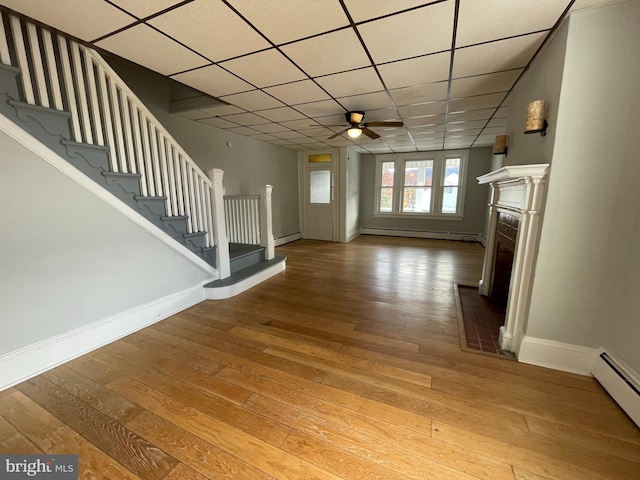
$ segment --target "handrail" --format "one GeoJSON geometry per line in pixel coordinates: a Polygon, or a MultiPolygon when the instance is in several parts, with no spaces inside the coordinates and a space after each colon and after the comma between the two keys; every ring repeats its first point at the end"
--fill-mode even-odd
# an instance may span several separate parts
{"type": "Polygon", "coordinates": [[[21,72],[22,87],[27,103],[70,112],[71,137],[78,142],[110,147],[110,166],[113,173],[139,173],[142,196],[165,197],[167,216],[188,216],[187,233],[206,231],[205,246],[214,246],[212,209],[211,204],[213,183],[98,52],[71,39],[1,10],[0,20],[6,15],[10,22],[0,21],[0,63],[12,65],[14,60],[21,72]]]}

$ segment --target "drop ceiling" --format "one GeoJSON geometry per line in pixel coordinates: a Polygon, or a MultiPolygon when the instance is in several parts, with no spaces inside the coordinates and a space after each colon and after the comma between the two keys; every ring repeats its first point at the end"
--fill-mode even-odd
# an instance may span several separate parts
{"type": "Polygon", "coordinates": [[[492,146],[495,136],[505,132],[509,92],[564,15],[583,9],[614,3],[620,0],[392,0],[56,0],[0,0],[0,4],[94,45],[220,99],[229,104],[181,113],[190,120],[295,150],[306,150],[349,146],[366,153],[387,153],[492,146]],[[351,110],[365,110],[365,121],[403,121],[404,128],[373,128],[381,137],[374,140],[363,136],[353,140],[344,135],[327,140],[342,128],[322,126],[345,124],[344,113],[351,110]]]}

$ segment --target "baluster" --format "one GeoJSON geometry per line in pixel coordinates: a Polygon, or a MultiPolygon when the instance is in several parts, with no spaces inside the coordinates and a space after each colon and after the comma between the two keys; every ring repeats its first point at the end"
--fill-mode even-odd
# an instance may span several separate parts
{"type": "Polygon", "coordinates": [[[31,74],[29,67],[20,20],[17,17],[11,16],[11,25],[13,34],[14,44],[18,61],[18,66],[21,71],[22,82],[26,103],[33,105],[36,104],[32,85],[31,74]]]}
{"type": "Polygon", "coordinates": [[[157,130],[153,124],[150,119],[147,119],[149,129],[149,133],[151,137],[151,148],[153,161],[154,183],[155,181],[156,195],[159,196],[163,196],[164,189],[163,186],[163,178],[160,166],[160,157],[158,145],[157,130]]]}
{"type": "Polygon", "coordinates": [[[71,53],[75,72],[78,97],[78,99],[80,106],[80,114],[84,136],[84,140],[86,143],[93,144],[93,136],[91,128],[91,121],[89,113],[85,83],[84,73],[82,67],[79,45],[76,41],[71,41],[71,53]]]}
{"type": "Polygon", "coordinates": [[[43,29],[41,30],[44,42],[46,63],[48,67],[48,73],[51,85],[54,105],[56,109],[61,111],[64,110],[62,95],[58,73],[55,53],[51,34],[49,30],[43,29]]]}
{"type": "Polygon", "coordinates": [[[196,192],[198,209],[199,227],[199,231],[206,231],[207,227],[206,222],[206,214],[204,206],[204,180],[201,176],[197,176],[197,188],[196,192]]]}
{"type": "Polygon", "coordinates": [[[127,96],[127,102],[128,102],[133,123],[132,125],[133,143],[135,146],[138,173],[142,175],[140,180],[141,184],[141,196],[148,196],[147,181],[148,177],[144,162],[144,155],[142,150],[141,133],[139,114],[138,109],[133,102],[127,96]]]}
{"type": "Polygon", "coordinates": [[[179,206],[180,204],[178,198],[177,182],[176,179],[177,173],[175,170],[176,161],[175,158],[175,151],[167,139],[166,141],[167,146],[168,158],[169,176],[172,202],[172,206],[173,214],[177,216],[183,214],[179,206]]]}
{"type": "Polygon", "coordinates": [[[253,204],[252,215],[251,224],[252,222],[253,240],[253,244],[260,244],[259,229],[259,199],[254,199],[253,204]]]}
{"type": "Polygon", "coordinates": [[[194,173],[195,175],[194,168],[187,164],[188,179],[189,195],[189,200],[191,216],[193,217],[192,224],[193,231],[200,231],[198,226],[199,222],[198,215],[196,200],[195,190],[194,173]]]}
{"type": "Polygon", "coordinates": [[[180,155],[172,145],[172,149],[174,152],[174,158],[175,164],[174,168],[175,178],[176,193],[178,208],[180,215],[185,215],[185,205],[183,192],[182,171],[182,166],[180,160],[180,155]]]}
{"type": "Polygon", "coordinates": [[[11,58],[8,46],[7,38],[7,34],[5,30],[4,23],[4,13],[0,11],[0,62],[6,65],[11,65],[11,58]]]}
{"type": "Polygon", "coordinates": [[[162,173],[162,177],[164,194],[167,198],[166,203],[166,208],[167,216],[171,216],[174,214],[172,189],[170,187],[171,182],[169,172],[169,168],[167,159],[166,144],[165,140],[161,133],[156,130],[158,139],[162,173]]]}
{"type": "Polygon", "coordinates": [[[194,189],[193,193],[194,199],[194,206],[196,214],[196,231],[200,232],[204,231],[202,220],[202,214],[200,200],[200,179],[192,168],[192,173],[194,189]]]}
{"type": "Polygon", "coordinates": [[[144,161],[146,176],[147,179],[149,196],[156,196],[156,193],[154,181],[153,162],[151,156],[151,152],[149,144],[149,133],[147,125],[147,120],[142,112],[137,112],[136,118],[140,115],[140,120],[142,129],[141,133],[142,137],[142,144],[144,155],[144,161]]]}
{"type": "Polygon", "coordinates": [[[182,185],[184,204],[185,212],[184,214],[189,217],[187,225],[187,232],[191,234],[194,230],[193,225],[193,215],[191,210],[189,180],[188,181],[189,174],[188,169],[188,165],[183,156],[179,154],[181,172],[181,176],[180,178],[182,185]]]}
{"type": "Polygon", "coordinates": [[[212,247],[214,244],[213,219],[212,217],[211,204],[211,189],[205,184],[205,202],[207,225],[207,247],[212,247]]]}
{"type": "Polygon", "coordinates": [[[241,229],[242,243],[247,244],[248,242],[248,232],[247,217],[247,213],[248,199],[241,199],[240,201],[241,211],[240,209],[241,221],[241,229]]]}
{"type": "Polygon", "coordinates": [[[64,36],[58,34],[58,41],[59,47],[65,86],[69,108],[70,109],[73,137],[76,142],[81,142],[82,140],[81,129],[79,121],[79,114],[77,105],[75,89],[72,75],[72,71],[70,61],[70,54],[67,42],[64,36]]]}
{"type": "Polygon", "coordinates": [[[31,53],[35,77],[35,79],[40,105],[47,108],[50,106],[45,78],[43,61],[41,56],[39,39],[37,33],[36,25],[27,22],[27,35],[31,53]]]}
{"type": "Polygon", "coordinates": [[[93,66],[93,62],[91,58],[90,53],[84,46],[81,46],[82,52],[84,56],[85,70],[89,88],[89,97],[95,131],[97,145],[104,146],[104,140],[101,117],[100,109],[93,66]]]}
{"type": "Polygon", "coordinates": [[[136,164],[136,156],[134,150],[133,134],[132,131],[130,106],[128,98],[122,89],[118,88],[120,94],[121,106],[121,112],[123,123],[124,138],[127,152],[127,156],[129,171],[132,173],[138,173],[138,168],[136,164]]]}
{"type": "Polygon", "coordinates": [[[99,88],[102,101],[103,124],[104,124],[107,136],[106,142],[110,149],[109,153],[111,169],[112,172],[118,172],[119,170],[118,166],[124,162],[124,152],[121,145],[116,145],[116,141],[114,137],[113,124],[114,115],[112,115],[111,107],[112,103],[109,102],[108,81],[105,71],[101,65],[97,65],[99,85],[99,88]]]}

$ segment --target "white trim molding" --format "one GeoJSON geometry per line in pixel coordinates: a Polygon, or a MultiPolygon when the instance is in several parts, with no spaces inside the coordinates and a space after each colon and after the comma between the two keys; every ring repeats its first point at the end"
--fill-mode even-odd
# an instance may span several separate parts
{"type": "Polygon", "coordinates": [[[500,328],[500,345],[503,350],[514,352],[519,356],[520,346],[525,335],[524,328],[524,320],[530,301],[530,287],[533,276],[535,263],[535,254],[540,234],[541,220],[544,198],[544,190],[549,168],[548,164],[503,167],[478,178],[479,184],[491,184],[489,211],[490,218],[487,235],[482,277],[478,287],[481,295],[490,295],[495,257],[497,223],[500,212],[508,213],[517,217],[519,221],[505,320],[505,324],[500,328]]]}
{"type": "Polygon", "coordinates": [[[518,355],[518,361],[525,363],[588,376],[591,376],[592,367],[598,351],[596,348],[592,348],[528,336],[524,336],[520,343],[518,355]]]}
{"type": "Polygon", "coordinates": [[[69,331],[0,356],[0,390],[3,390],[128,335],[153,324],[205,300],[204,290],[201,284],[197,286],[180,291],[81,327],[69,331]]]}
{"type": "Polygon", "coordinates": [[[356,238],[361,235],[361,229],[359,228],[357,228],[347,234],[346,241],[345,243],[349,243],[350,242],[356,238]]]}
{"type": "Polygon", "coordinates": [[[303,238],[301,232],[296,232],[296,233],[277,238],[275,240],[275,247],[279,246],[295,241],[299,240],[303,238]]]}

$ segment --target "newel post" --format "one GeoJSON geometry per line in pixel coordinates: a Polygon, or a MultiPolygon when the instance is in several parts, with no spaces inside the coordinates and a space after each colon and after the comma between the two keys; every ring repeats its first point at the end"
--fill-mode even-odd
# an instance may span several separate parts
{"type": "Polygon", "coordinates": [[[206,172],[212,183],[211,208],[213,227],[213,233],[214,243],[216,247],[216,266],[219,274],[219,278],[222,279],[229,277],[231,273],[230,268],[229,243],[226,231],[224,207],[224,188],[222,183],[223,179],[224,171],[220,169],[211,169],[206,172]]]}
{"type": "Polygon", "coordinates": [[[275,243],[273,235],[272,214],[272,207],[271,196],[273,187],[270,185],[264,185],[260,187],[260,212],[259,216],[260,228],[260,245],[265,248],[265,259],[268,260],[273,259],[275,255],[275,243]]]}

